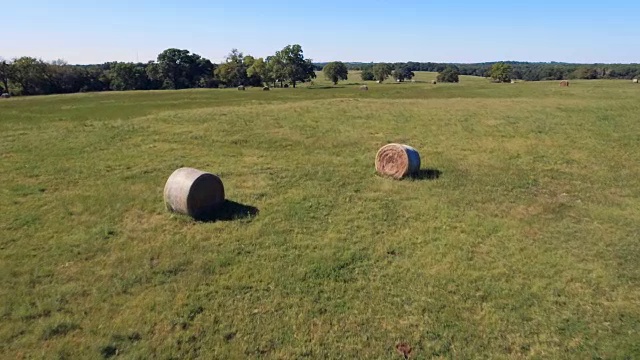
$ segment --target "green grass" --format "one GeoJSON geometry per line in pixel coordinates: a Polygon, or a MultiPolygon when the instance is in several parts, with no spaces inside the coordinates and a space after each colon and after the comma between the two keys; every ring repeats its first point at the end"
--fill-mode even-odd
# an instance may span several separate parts
{"type": "Polygon", "coordinates": [[[626,81],[573,81],[570,88],[560,88],[556,82],[493,84],[484,79],[463,77],[460,84],[428,84],[435,74],[419,73],[417,83],[371,83],[369,92],[358,91],[358,75],[334,88],[319,78],[314,86],[295,89],[203,90],[85,94],[5,99],[0,104],[0,359],[44,358],[211,359],[283,358],[346,359],[400,358],[393,347],[402,340],[412,345],[414,359],[449,358],[640,359],[640,87],[626,81]],[[259,215],[203,224],[165,211],[162,200],[163,184],[174,169],[189,166],[220,174],[230,200],[260,209],[259,215]],[[423,167],[442,172],[438,179],[394,181],[375,176],[373,165],[376,149],[389,142],[407,143],[421,151],[423,167]]]}

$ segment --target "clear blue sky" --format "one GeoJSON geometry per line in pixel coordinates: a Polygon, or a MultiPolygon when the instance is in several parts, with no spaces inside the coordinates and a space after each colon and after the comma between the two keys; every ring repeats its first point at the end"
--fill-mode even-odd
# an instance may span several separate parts
{"type": "Polygon", "coordinates": [[[547,0],[531,1],[481,1],[355,0],[292,1],[278,0],[245,0],[125,1],[5,0],[0,7],[3,29],[0,39],[0,57],[9,58],[26,55],[51,60],[60,58],[72,63],[99,63],[107,61],[145,61],[154,59],[159,52],[170,47],[187,49],[219,63],[233,47],[257,57],[267,56],[288,44],[300,43],[307,57],[317,61],[389,61],[478,62],[502,60],[626,63],[640,63],[640,0],[582,1],[547,0]]]}

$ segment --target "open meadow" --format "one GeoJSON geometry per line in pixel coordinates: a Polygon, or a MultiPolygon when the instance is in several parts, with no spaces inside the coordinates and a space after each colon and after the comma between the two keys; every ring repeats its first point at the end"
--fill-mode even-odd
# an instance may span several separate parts
{"type": "Polygon", "coordinates": [[[565,89],[556,82],[490,83],[487,79],[462,76],[459,84],[431,84],[435,73],[417,73],[417,82],[369,84],[369,91],[359,91],[360,77],[353,73],[335,88],[321,78],[295,89],[233,89],[89,93],[0,99],[0,359],[194,359],[401,359],[395,347],[403,341],[412,347],[410,359],[522,359],[640,359],[640,85],[620,80],[574,81],[565,89]],[[167,177],[182,165],[217,173],[225,184],[226,196],[233,203],[217,221],[201,222],[165,211],[162,194],[167,177]],[[376,176],[373,166],[377,149],[391,141],[411,145],[420,151],[423,170],[417,178],[396,181],[376,176]]]}

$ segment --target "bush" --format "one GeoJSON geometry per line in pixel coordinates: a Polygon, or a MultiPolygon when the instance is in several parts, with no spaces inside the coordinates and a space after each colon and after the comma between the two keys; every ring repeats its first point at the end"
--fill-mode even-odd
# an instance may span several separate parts
{"type": "Polygon", "coordinates": [[[371,81],[375,80],[375,77],[371,69],[370,68],[366,68],[362,70],[361,75],[361,79],[364,81],[371,81]]]}

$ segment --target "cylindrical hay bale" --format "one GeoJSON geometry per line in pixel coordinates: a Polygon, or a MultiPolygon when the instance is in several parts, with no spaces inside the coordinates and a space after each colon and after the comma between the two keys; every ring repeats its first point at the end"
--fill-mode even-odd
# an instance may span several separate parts
{"type": "Polygon", "coordinates": [[[238,85],[238,90],[241,91],[245,91],[245,86],[241,85],[239,87],[238,85]]]}
{"type": "Polygon", "coordinates": [[[640,81],[637,79],[633,79],[633,83],[637,83],[640,81]]]}
{"type": "Polygon", "coordinates": [[[359,90],[366,91],[368,90],[368,86],[367,85],[363,85],[359,88],[361,89],[359,90]]]}
{"type": "Polygon", "coordinates": [[[263,87],[263,91],[270,91],[270,88],[268,86],[264,86],[266,87],[263,87]]]}
{"type": "Polygon", "coordinates": [[[437,81],[436,80],[432,80],[432,84],[435,84],[433,85],[437,84],[437,81]]]}
{"type": "Polygon", "coordinates": [[[215,175],[192,168],[185,167],[175,170],[167,180],[164,190],[164,199],[167,209],[174,212],[185,214],[197,219],[202,217],[215,210],[222,205],[225,199],[224,187],[222,181],[215,175]]]}
{"type": "Polygon", "coordinates": [[[560,82],[560,86],[563,87],[569,87],[569,82],[570,81],[564,80],[560,82]]]}
{"type": "Polygon", "coordinates": [[[376,170],[379,174],[392,177],[396,179],[400,179],[414,173],[418,172],[420,168],[420,156],[417,150],[410,146],[401,144],[388,144],[381,148],[377,153],[375,161],[376,170]]]}

